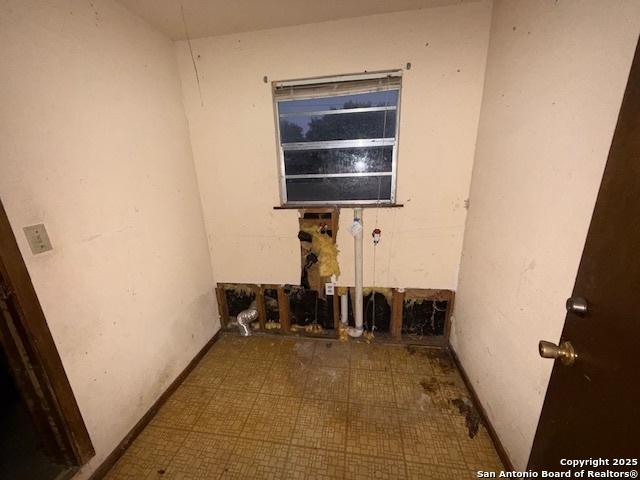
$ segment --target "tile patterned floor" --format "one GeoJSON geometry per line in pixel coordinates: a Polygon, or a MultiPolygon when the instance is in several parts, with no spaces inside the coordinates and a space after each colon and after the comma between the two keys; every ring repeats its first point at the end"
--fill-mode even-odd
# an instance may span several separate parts
{"type": "Polygon", "coordinates": [[[475,478],[477,470],[501,470],[502,466],[487,432],[471,403],[463,382],[448,354],[439,349],[279,337],[256,336],[245,338],[225,334],[204,357],[107,475],[108,480],[171,479],[177,480],[236,479],[370,480],[423,479],[441,480],[475,478]]]}

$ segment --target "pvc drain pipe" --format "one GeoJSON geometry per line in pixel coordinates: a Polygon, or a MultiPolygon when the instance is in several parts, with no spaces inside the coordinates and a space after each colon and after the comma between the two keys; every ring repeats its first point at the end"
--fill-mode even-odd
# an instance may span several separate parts
{"type": "Polygon", "coordinates": [[[348,293],[344,293],[340,298],[341,302],[340,304],[341,310],[341,323],[344,325],[348,325],[348,293]]]}
{"type": "Polygon", "coordinates": [[[354,222],[352,227],[352,231],[354,235],[355,276],[355,304],[354,308],[355,316],[355,328],[349,328],[348,334],[352,337],[360,337],[363,332],[363,298],[362,294],[363,286],[363,238],[362,215],[362,208],[354,208],[354,222]]]}

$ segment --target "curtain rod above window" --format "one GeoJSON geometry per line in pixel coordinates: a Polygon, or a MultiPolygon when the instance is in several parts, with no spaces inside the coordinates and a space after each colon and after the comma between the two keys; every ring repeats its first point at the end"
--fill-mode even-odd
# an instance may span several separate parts
{"type": "Polygon", "coordinates": [[[334,76],[317,77],[315,78],[303,79],[273,82],[273,88],[276,89],[291,87],[304,86],[342,82],[383,79],[383,78],[402,77],[402,70],[389,70],[391,71],[371,72],[334,76]]]}

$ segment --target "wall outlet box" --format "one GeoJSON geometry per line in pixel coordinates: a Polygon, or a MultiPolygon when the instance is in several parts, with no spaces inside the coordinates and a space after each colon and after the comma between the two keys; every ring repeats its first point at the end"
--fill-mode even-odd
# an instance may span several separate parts
{"type": "Polygon", "coordinates": [[[23,228],[26,237],[33,254],[39,254],[53,249],[44,224],[38,224],[29,226],[23,228]]]}
{"type": "Polygon", "coordinates": [[[334,294],[335,288],[335,284],[333,283],[325,283],[325,294],[328,296],[333,296],[334,294]]]}

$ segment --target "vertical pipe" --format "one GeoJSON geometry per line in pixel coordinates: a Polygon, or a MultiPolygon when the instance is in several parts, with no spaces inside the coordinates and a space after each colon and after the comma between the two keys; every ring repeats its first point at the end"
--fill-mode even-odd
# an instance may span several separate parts
{"type": "Polygon", "coordinates": [[[348,325],[348,293],[346,293],[342,295],[341,294],[340,299],[341,303],[340,304],[340,312],[341,323],[344,325],[348,325]]]}
{"type": "MultiPolygon", "coordinates": [[[[355,316],[355,328],[349,329],[349,335],[353,337],[358,337],[362,335],[363,329],[363,298],[362,294],[363,286],[363,233],[361,227],[354,237],[355,274],[355,304],[354,308],[355,316]]],[[[354,223],[359,222],[362,227],[362,208],[354,208],[354,223]]]]}

